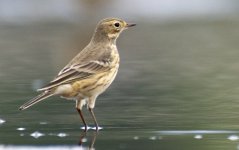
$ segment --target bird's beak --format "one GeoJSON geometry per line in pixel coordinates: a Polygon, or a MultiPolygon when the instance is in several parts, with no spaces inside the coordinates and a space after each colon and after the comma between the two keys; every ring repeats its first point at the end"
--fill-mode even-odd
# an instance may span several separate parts
{"type": "Polygon", "coordinates": [[[126,28],[136,26],[136,24],[132,23],[127,23],[126,26],[126,28]]]}

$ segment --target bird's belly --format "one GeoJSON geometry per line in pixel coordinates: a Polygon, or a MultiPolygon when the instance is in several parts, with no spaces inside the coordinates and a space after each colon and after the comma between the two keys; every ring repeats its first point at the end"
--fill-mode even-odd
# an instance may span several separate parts
{"type": "Polygon", "coordinates": [[[57,95],[59,95],[64,98],[69,99],[73,99],[79,94],[75,91],[74,90],[71,84],[65,84],[63,85],[62,85],[56,88],[55,93],[57,95]]]}
{"type": "Polygon", "coordinates": [[[101,73],[98,74],[83,80],[76,81],[71,84],[65,84],[60,86],[55,90],[55,94],[59,95],[64,98],[69,99],[82,98],[82,99],[93,96],[97,96],[104,92],[110,85],[113,81],[115,78],[118,71],[118,64],[117,67],[111,69],[110,71],[101,73]]]}

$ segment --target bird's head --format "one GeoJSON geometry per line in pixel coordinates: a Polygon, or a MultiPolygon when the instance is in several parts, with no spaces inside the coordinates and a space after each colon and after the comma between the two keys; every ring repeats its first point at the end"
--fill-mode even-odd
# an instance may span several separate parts
{"type": "Polygon", "coordinates": [[[119,35],[123,30],[127,29],[136,25],[137,24],[131,24],[124,21],[120,19],[116,18],[108,18],[101,20],[98,24],[95,31],[95,35],[94,35],[97,40],[101,40],[98,38],[104,38],[115,41],[119,35]]]}

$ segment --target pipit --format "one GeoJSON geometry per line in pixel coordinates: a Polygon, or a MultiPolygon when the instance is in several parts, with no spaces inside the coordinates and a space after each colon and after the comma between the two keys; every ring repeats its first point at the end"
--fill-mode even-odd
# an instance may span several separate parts
{"type": "Polygon", "coordinates": [[[26,109],[35,104],[51,96],[58,95],[64,98],[76,100],[76,108],[80,116],[85,128],[84,128],[87,132],[87,125],[83,116],[82,112],[82,108],[85,104],[89,110],[92,117],[94,121],[97,132],[99,127],[93,110],[95,106],[95,102],[97,97],[105,91],[110,85],[115,78],[118,71],[120,59],[116,45],[116,40],[122,31],[128,28],[137,25],[135,24],[130,24],[120,19],[116,18],[107,18],[100,21],[96,27],[95,31],[91,40],[87,46],[67,64],[49,84],[42,88],[37,90],[43,92],[37,96],[29,101],[22,105],[19,109],[22,110],[26,109]]]}

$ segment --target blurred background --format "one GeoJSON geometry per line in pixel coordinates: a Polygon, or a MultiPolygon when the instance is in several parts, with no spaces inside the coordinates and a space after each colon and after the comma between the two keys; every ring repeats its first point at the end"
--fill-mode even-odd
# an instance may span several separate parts
{"type": "MultiPolygon", "coordinates": [[[[175,149],[179,145],[185,149],[237,149],[237,143],[230,143],[231,138],[237,141],[239,137],[237,135],[239,127],[239,41],[239,1],[235,0],[139,0],[123,0],[119,1],[107,0],[50,0],[46,1],[32,0],[20,0],[16,1],[0,0],[0,93],[1,97],[0,104],[0,144],[75,144],[80,135],[79,129],[82,124],[77,113],[74,108],[74,102],[66,101],[57,97],[51,98],[23,112],[18,111],[19,106],[37,94],[35,91],[54,78],[58,71],[82,49],[87,45],[99,20],[108,17],[117,17],[136,24],[136,27],[126,31],[120,36],[117,43],[121,59],[120,71],[115,81],[107,91],[98,98],[95,111],[99,123],[104,129],[96,142],[99,149],[144,149],[150,147],[154,149],[162,148],[167,149],[175,149]],[[226,131],[221,134],[209,135],[200,134],[195,137],[203,138],[205,142],[194,142],[194,131],[191,136],[166,136],[164,131],[176,131],[189,131],[207,130],[226,131]],[[68,137],[64,141],[56,135],[63,132],[68,137]],[[42,137],[37,140],[33,137],[37,131],[42,137]],[[152,143],[155,139],[162,141],[152,143]]],[[[93,123],[85,109],[87,121],[92,127],[93,123]]]]}

